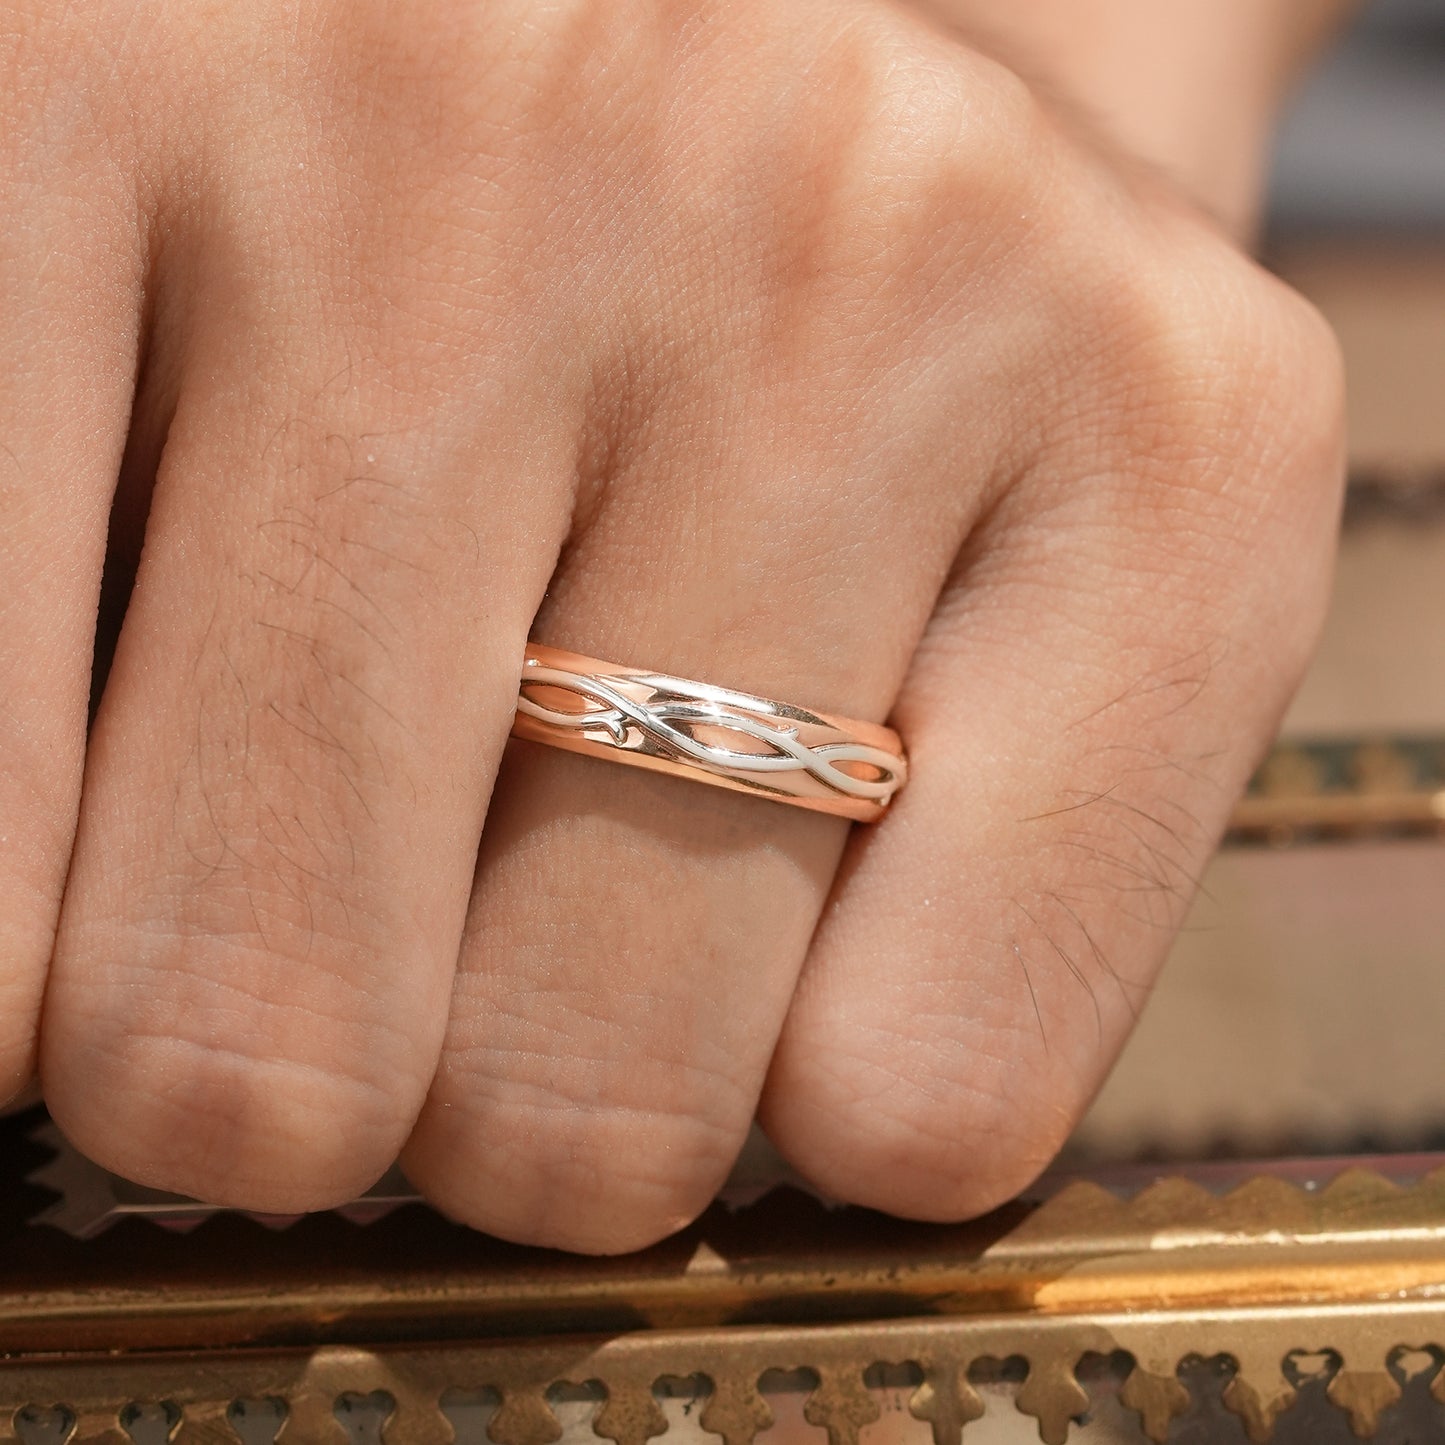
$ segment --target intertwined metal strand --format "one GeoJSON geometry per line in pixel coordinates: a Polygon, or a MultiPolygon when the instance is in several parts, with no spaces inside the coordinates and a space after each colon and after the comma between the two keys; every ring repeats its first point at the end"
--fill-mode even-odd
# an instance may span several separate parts
{"type": "Polygon", "coordinates": [[[775,724],[717,701],[703,701],[676,693],[661,678],[631,677],[628,682],[652,687],[652,699],[644,705],[600,677],[533,665],[524,676],[517,711],[554,727],[605,732],[618,748],[629,747],[636,736],[646,737],[659,751],[714,771],[782,772],[803,770],[844,796],[878,801],[894,794],[904,781],[897,755],[860,743],[826,744],[811,748],[798,739],[797,729],[784,723],[775,724]],[[700,741],[688,728],[697,725],[734,732],[766,744],[772,751],[765,753],[740,751],[700,741]],[[553,709],[528,696],[528,689],[540,686],[561,689],[596,705],[582,712],[553,709]],[[857,777],[839,764],[862,764],[877,771],[876,778],[857,777]]]}

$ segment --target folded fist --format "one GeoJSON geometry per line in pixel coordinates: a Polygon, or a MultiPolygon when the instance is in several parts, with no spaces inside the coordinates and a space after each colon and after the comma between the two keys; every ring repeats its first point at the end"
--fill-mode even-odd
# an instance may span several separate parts
{"type": "Polygon", "coordinates": [[[395,1157],[442,1211],[508,1238],[599,1252],[645,1245],[692,1219],[724,1178],[754,1115],[802,1174],[838,1198],[936,1220],[985,1211],[1032,1178],[1062,1142],[1127,1033],[1227,816],[1307,657],[1327,587],[1340,467],[1338,363],[1322,323],[1149,173],[1109,154],[1008,68],[884,0],[261,0],[244,5],[3,0],[0,53],[0,1095],[38,1074],[55,1120],[96,1161],[143,1183],[263,1211],[320,1209],[365,1189],[395,1157]],[[873,827],[508,739],[528,640],[896,727],[912,778],[873,827]]]}

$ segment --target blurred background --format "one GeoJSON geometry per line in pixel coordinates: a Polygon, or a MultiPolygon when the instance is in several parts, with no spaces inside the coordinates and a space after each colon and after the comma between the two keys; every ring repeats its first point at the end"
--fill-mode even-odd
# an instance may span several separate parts
{"type": "MultiPolygon", "coordinates": [[[[1378,0],[1301,91],[1279,134],[1265,249],[1268,262],[1321,306],[1342,338],[1348,367],[1353,484],[1332,611],[1317,660],[1285,724],[1285,737],[1352,743],[1362,763],[1343,782],[1358,792],[1403,787],[1429,799],[1426,812],[1445,819],[1445,0],[1378,0]]],[[[1417,824],[1408,837],[1366,833],[1326,842],[1285,828],[1268,841],[1222,852],[1134,1040],[1070,1148],[1073,1161],[1445,1149],[1445,848],[1440,825],[1417,824]]],[[[1307,776],[1282,786],[1319,786],[1307,776]]]]}
{"type": "Polygon", "coordinates": [[[1436,234],[1445,228],[1445,5],[1439,0],[1377,0],[1301,92],[1279,135],[1270,208],[1275,229],[1282,234],[1377,231],[1436,234]]]}

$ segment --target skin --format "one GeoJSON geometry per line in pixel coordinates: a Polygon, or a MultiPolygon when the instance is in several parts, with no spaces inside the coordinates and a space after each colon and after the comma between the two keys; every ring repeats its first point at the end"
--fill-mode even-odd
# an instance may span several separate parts
{"type": "Polygon", "coordinates": [[[867,0],[381,0],[7,4],[0,46],[0,848],[0,1095],[38,1074],[54,1118],[86,1154],[137,1181],[255,1210],[315,1210],[361,1191],[396,1157],[438,1208],[508,1238],[605,1253],[648,1244],[692,1219],[724,1178],[754,1114],[798,1169],[834,1196],[921,1218],[958,1218],[998,1204],[1046,1164],[1102,1079],[1143,1000],[1211,849],[1309,654],[1327,591],[1341,470],[1339,359],[1319,317],[1239,252],[1187,164],[1175,185],[1051,70],[1041,30],[1034,79],[1000,60],[1021,38],[972,39],[959,17],[867,0]],[[896,725],[909,745],[914,780],[873,829],[507,740],[521,649],[526,638],[896,725]],[[98,708],[86,735],[98,604],[98,708]]]}
{"type": "Polygon", "coordinates": [[[923,0],[918,7],[956,30],[961,39],[985,37],[991,49],[1074,105],[1075,111],[1127,153],[1153,165],[1239,237],[1247,238],[1255,226],[1273,117],[1296,76],[1355,5],[1353,0],[1084,0],[923,0]]]}

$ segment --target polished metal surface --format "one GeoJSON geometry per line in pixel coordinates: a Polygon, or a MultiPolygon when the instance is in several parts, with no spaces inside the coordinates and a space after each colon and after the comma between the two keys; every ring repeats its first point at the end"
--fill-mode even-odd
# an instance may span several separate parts
{"type": "Polygon", "coordinates": [[[630,764],[864,822],[877,821],[907,779],[907,766],[898,734],[880,725],[840,718],[749,694],[529,643],[523,663],[513,736],[610,761],[630,764]]]}

